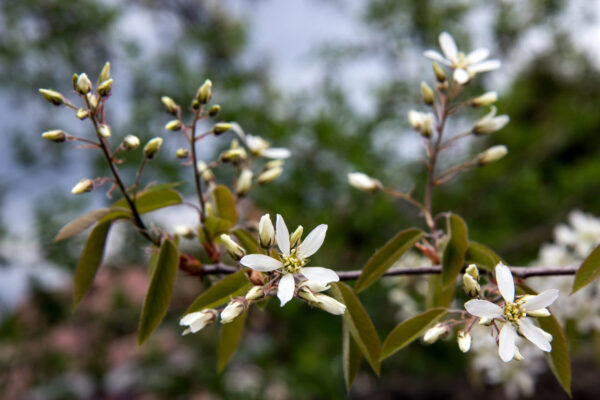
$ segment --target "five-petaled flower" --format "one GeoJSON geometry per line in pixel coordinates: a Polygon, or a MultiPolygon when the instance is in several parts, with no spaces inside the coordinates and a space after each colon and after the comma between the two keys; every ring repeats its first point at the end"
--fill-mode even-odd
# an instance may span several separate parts
{"type": "Polygon", "coordinates": [[[459,84],[464,85],[478,73],[494,70],[500,68],[501,64],[499,60],[486,60],[489,55],[489,51],[484,48],[480,48],[473,51],[466,55],[462,52],[459,52],[456,44],[452,36],[446,32],[442,32],[439,37],[439,42],[443,55],[434,50],[429,50],[425,51],[424,55],[432,60],[437,61],[453,69],[453,79],[459,84]]]}
{"type": "Polygon", "coordinates": [[[307,279],[318,284],[325,285],[339,280],[338,275],[332,270],[320,267],[304,267],[309,261],[308,257],[312,255],[320,248],[324,241],[328,225],[322,224],[313,229],[302,243],[291,249],[289,231],[282,217],[278,213],[276,221],[275,238],[280,251],[280,259],[260,254],[252,254],[244,256],[240,261],[242,265],[261,272],[269,272],[276,271],[281,274],[278,284],[277,296],[280,300],[282,307],[294,296],[296,285],[295,274],[301,274],[307,279]]]}
{"type": "Polygon", "coordinates": [[[551,336],[543,330],[537,327],[527,315],[538,316],[550,315],[546,308],[553,303],[559,296],[559,291],[555,289],[550,289],[534,296],[525,296],[515,300],[515,287],[512,274],[508,267],[501,263],[495,267],[498,289],[504,300],[504,308],[487,300],[474,299],[465,303],[465,308],[470,314],[482,318],[497,319],[504,322],[498,336],[499,355],[502,360],[506,362],[510,361],[514,358],[517,351],[516,343],[517,333],[521,334],[543,351],[550,352],[552,348],[549,340],[551,336]]]}

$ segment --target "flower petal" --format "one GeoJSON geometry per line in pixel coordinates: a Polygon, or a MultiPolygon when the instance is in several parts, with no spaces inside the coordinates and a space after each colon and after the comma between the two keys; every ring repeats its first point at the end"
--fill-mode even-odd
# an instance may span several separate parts
{"type": "Polygon", "coordinates": [[[450,62],[438,52],[433,50],[428,50],[423,53],[425,57],[441,63],[448,66],[452,66],[452,63],[450,62]]]}
{"type": "Polygon", "coordinates": [[[507,266],[502,263],[500,263],[495,267],[497,285],[500,293],[506,302],[510,303],[514,302],[514,295],[515,291],[514,282],[512,274],[510,270],[507,266]]]}
{"type": "Polygon", "coordinates": [[[282,159],[289,158],[291,155],[291,151],[285,148],[269,148],[264,150],[263,149],[262,156],[273,159],[282,159]]]}
{"type": "Polygon", "coordinates": [[[528,318],[524,318],[519,321],[519,325],[521,333],[530,341],[542,350],[546,352],[551,352],[552,347],[546,336],[544,331],[533,324],[532,320],[528,318]]]}
{"type": "Polygon", "coordinates": [[[240,261],[241,264],[247,267],[257,271],[264,272],[268,272],[276,270],[282,267],[283,265],[280,261],[268,256],[260,254],[251,254],[243,257],[240,261]]]}
{"type": "Polygon", "coordinates": [[[442,32],[439,37],[439,43],[442,50],[447,59],[453,62],[457,60],[458,52],[457,46],[453,38],[450,34],[446,32],[442,32]]]}
{"type": "Polygon", "coordinates": [[[325,224],[321,224],[315,228],[309,233],[304,241],[298,246],[298,250],[297,252],[299,257],[304,258],[309,257],[315,253],[323,244],[328,226],[325,224]]]}
{"type": "Polygon", "coordinates": [[[516,331],[514,327],[511,323],[506,323],[502,328],[499,334],[499,345],[498,352],[501,359],[505,362],[511,361],[514,357],[516,350],[516,331]]]}
{"type": "Polygon", "coordinates": [[[325,268],[321,267],[303,267],[300,271],[304,277],[305,277],[310,281],[320,285],[326,286],[328,283],[335,282],[339,281],[339,277],[336,272],[330,269],[325,268]]]}
{"type": "Polygon", "coordinates": [[[468,65],[479,63],[484,60],[489,56],[489,50],[485,48],[480,48],[471,52],[466,56],[465,63],[468,65]]]}
{"type": "Polygon", "coordinates": [[[276,240],[279,248],[281,252],[285,255],[290,255],[290,237],[288,229],[281,215],[277,214],[276,223],[276,240]]]}
{"type": "Polygon", "coordinates": [[[470,78],[469,73],[465,70],[461,68],[458,68],[454,70],[453,75],[453,79],[458,83],[462,85],[466,84],[469,80],[470,78]]]}
{"type": "Polygon", "coordinates": [[[465,309],[471,314],[481,318],[493,318],[501,316],[503,312],[502,308],[495,304],[485,300],[474,299],[469,301],[465,303],[465,309]]]}
{"type": "Polygon", "coordinates": [[[283,275],[280,280],[278,286],[277,296],[280,300],[282,307],[289,301],[293,298],[295,287],[295,282],[293,274],[288,273],[283,275]]]}
{"type": "Polygon", "coordinates": [[[558,298],[559,294],[559,290],[555,289],[549,289],[529,299],[523,304],[523,308],[527,311],[533,311],[546,308],[554,302],[558,298]]]}
{"type": "Polygon", "coordinates": [[[470,73],[475,74],[479,73],[486,72],[498,69],[501,67],[501,62],[498,60],[489,60],[480,63],[471,65],[468,69],[470,73]]]}
{"type": "Polygon", "coordinates": [[[180,321],[180,325],[183,326],[189,325],[199,318],[203,312],[199,311],[198,312],[194,312],[187,314],[183,317],[182,317],[180,321]]]}

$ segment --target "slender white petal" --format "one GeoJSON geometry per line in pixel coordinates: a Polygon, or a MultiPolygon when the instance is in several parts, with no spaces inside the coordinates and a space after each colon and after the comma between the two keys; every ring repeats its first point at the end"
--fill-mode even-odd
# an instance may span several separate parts
{"type": "Polygon", "coordinates": [[[558,298],[559,294],[559,290],[555,289],[550,289],[530,298],[523,304],[523,308],[527,311],[533,311],[546,308],[554,302],[558,298]]]}
{"type": "Polygon", "coordinates": [[[519,321],[520,330],[522,334],[530,341],[542,350],[546,352],[551,352],[552,347],[546,336],[544,331],[533,324],[530,318],[524,318],[519,321]]]}
{"type": "Polygon", "coordinates": [[[450,34],[446,32],[442,32],[439,37],[439,43],[442,50],[446,58],[452,61],[456,61],[458,57],[458,51],[457,46],[453,38],[450,34]]]}
{"type": "Polygon", "coordinates": [[[470,73],[474,74],[495,70],[501,67],[501,62],[498,60],[489,60],[480,63],[471,65],[468,69],[470,73]]]}
{"type": "Polygon", "coordinates": [[[308,234],[306,238],[298,247],[298,256],[302,258],[309,257],[315,253],[323,244],[328,226],[325,224],[321,224],[315,228],[308,234]]]}
{"type": "Polygon", "coordinates": [[[480,48],[473,51],[468,54],[465,60],[465,63],[469,65],[479,63],[484,60],[489,56],[489,50],[484,48],[480,48]]]}
{"type": "Polygon", "coordinates": [[[516,350],[516,330],[511,323],[506,323],[502,328],[499,334],[499,346],[498,350],[500,358],[505,362],[509,362],[514,358],[516,350]]]}
{"type": "Polygon", "coordinates": [[[283,265],[280,261],[268,256],[259,254],[251,254],[243,257],[240,261],[241,264],[247,267],[257,271],[264,272],[268,272],[276,270],[283,267],[283,265]]]}
{"type": "Polygon", "coordinates": [[[424,56],[435,61],[437,61],[443,64],[448,66],[452,66],[452,63],[450,62],[438,52],[433,50],[428,50],[424,52],[424,56]]]}
{"type": "Polygon", "coordinates": [[[514,282],[512,274],[510,270],[505,264],[499,263],[495,268],[497,284],[499,289],[500,293],[506,302],[510,303],[514,302],[514,295],[515,291],[514,282]]]}
{"type": "Polygon", "coordinates": [[[276,159],[282,159],[289,158],[291,155],[291,151],[285,148],[269,148],[264,150],[263,149],[262,156],[269,158],[276,159]]]}
{"type": "Polygon", "coordinates": [[[276,240],[279,248],[281,252],[285,255],[290,255],[290,237],[288,229],[281,215],[277,214],[276,223],[276,240]]]}
{"type": "Polygon", "coordinates": [[[203,312],[194,312],[187,314],[181,318],[180,323],[181,326],[189,325],[195,321],[202,316],[203,312]]]}
{"type": "Polygon", "coordinates": [[[336,272],[330,269],[325,268],[321,267],[305,267],[300,270],[300,273],[310,281],[319,285],[326,285],[330,283],[339,281],[339,277],[336,272]]]}
{"type": "Polygon", "coordinates": [[[481,318],[493,318],[501,316],[503,313],[503,309],[497,305],[486,300],[473,299],[465,303],[465,309],[471,314],[481,318]]]}
{"type": "Polygon", "coordinates": [[[458,68],[454,70],[453,75],[453,79],[458,83],[462,85],[466,84],[469,80],[470,78],[469,73],[465,70],[461,68],[458,68]]]}
{"type": "Polygon", "coordinates": [[[288,273],[283,275],[280,280],[278,286],[277,296],[280,300],[282,307],[289,301],[293,298],[295,287],[295,282],[293,274],[288,273]]]}

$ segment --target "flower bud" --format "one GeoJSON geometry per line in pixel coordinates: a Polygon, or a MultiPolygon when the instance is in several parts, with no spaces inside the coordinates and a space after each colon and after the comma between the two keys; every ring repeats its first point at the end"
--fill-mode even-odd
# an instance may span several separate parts
{"type": "Polygon", "coordinates": [[[81,120],[82,120],[86,119],[89,115],[89,111],[84,108],[79,108],[76,113],[76,117],[81,120]]]}
{"type": "Polygon", "coordinates": [[[101,137],[106,138],[110,137],[111,135],[111,127],[105,124],[100,124],[98,127],[98,132],[101,137]]]}
{"type": "Polygon", "coordinates": [[[300,242],[303,232],[303,228],[300,224],[296,229],[290,236],[290,244],[291,248],[293,248],[297,246],[300,242]]]}
{"type": "Polygon", "coordinates": [[[247,253],[244,249],[234,241],[232,239],[230,235],[226,234],[221,234],[220,236],[221,240],[230,256],[235,260],[239,260],[247,253]]]}
{"type": "Polygon", "coordinates": [[[189,154],[189,150],[184,148],[180,148],[176,150],[176,157],[180,159],[184,159],[188,158],[189,154]]]}
{"type": "Polygon", "coordinates": [[[143,150],[144,152],[144,156],[148,159],[153,159],[160,149],[163,143],[163,139],[159,137],[156,137],[147,142],[143,150]]]}
{"type": "Polygon", "coordinates": [[[196,99],[202,104],[207,104],[210,100],[212,96],[213,91],[212,90],[212,84],[211,80],[207,79],[206,79],[202,86],[198,89],[196,96],[196,99]]]}
{"type": "Polygon", "coordinates": [[[181,130],[182,126],[182,125],[181,121],[177,120],[173,120],[171,121],[170,121],[165,125],[165,129],[169,131],[177,131],[181,130]]]}
{"type": "Polygon", "coordinates": [[[257,183],[260,185],[264,185],[270,183],[276,179],[282,174],[283,170],[281,167],[276,167],[278,168],[274,168],[268,169],[260,174],[257,179],[257,183]]]}
{"type": "Polygon", "coordinates": [[[106,97],[110,95],[112,88],[113,83],[113,79],[109,79],[104,81],[98,86],[98,94],[103,97],[106,97]]]}
{"type": "Polygon", "coordinates": [[[446,75],[444,71],[436,62],[432,62],[432,65],[434,73],[438,82],[442,83],[446,81],[446,75]]]}
{"type": "Polygon", "coordinates": [[[275,231],[269,214],[264,214],[261,218],[258,226],[259,240],[260,246],[266,249],[272,247],[275,243],[275,231]]]}
{"type": "Polygon", "coordinates": [[[466,293],[468,296],[473,298],[478,296],[480,291],[480,286],[478,282],[470,275],[466,273],[464,274],[463,275],[463,283],[464,289],[466,293]]]}
{"type": "Polygon", "coordinates": [[[77,87],[78,74],[74,73],[72,77],[72,85],[74,90],[78,90],[77,89],[76,85],[77,87]]]}
{"type": "Polygon", "coordinates": [[[471,276],[477,281],[479,278],[479,272],[477,267],[475,264],[471,264],[466,268],[465,273],[470,275],[471,276]]]}
{"type": "Polygon", "coordinates": [[[138,137],[133,135],[127,135],[123,140],[122,144],[121,142],[121,147],[125,150],[127,151],[137,149],[140,145],[140,141],[138,137]]]}
{"type": "Polygon", "coordinates": [[[165,107],[168,113],[173,114],[171,115],[176,115],[177,111],[177,105],[173,99],[167,96],[163,96],[162,98],[161,96],[161,101],[165,107]]]}
{"type": "Polygon", "coordinates": [[[67,137],[67,135],[64,131],[60,130],[50,130],[52,131],[47,131],[43,133],[42,134],[42,138],[53,142],[60,143],[65,141],[67,137]]]}
{"type": "Polygon", "coordinates": [[[218,105],[215,105],[211,106],[208,112],[208,115],[211,117],[216,117],[221,111],[221,106],[217,104],[218,105]]]}
{"type": "Polygon", "coordinates": [[[225,163],[230,162],[234,164],[238,163],[238,162],[246,159],[247,158],[247,154],[244,148],[233,148],[235,149],[230,149],[223,152],[220,156],[221,161],[225,163]]]}
{"type": "Polygon", "coordinates": [[[88,92],[86,95],[87,100],[91,109],[95,109],[98,105],[98,97],[93,94],[92,92],[88,92]]]}
{"type": "Polygon", "coordinates": [[[191,239],[195,237],[195,233],[193,229],[188,226],[184,225],[175,225],[173,229],[173,233],[176,235],[180,236],[187,239],[191,239]]]}
{"type": "Polygon", "coordinates": [[[305,285],[299,287],[298,292],[298,296],[312,304],[315,304],[319,302],[319,299],[316,297],[314,292],[307,286],[303,286],[305,285]]]}
{"type": "Polygon", "coordinates": [[[257,300],[263,298],[265,295],[264,290],[262,286],[253,286],[247,293],[245,297],[245,299],[250,300],[257,300]]]}
{"type": "Polygon", "coordinates": [[[435,342],[439,339],[447,335],[449,331],[447,327],[441,323],[437,323],[434,327],[431,328],[426,331],[423,337],[424,342],[431,344],[435,342]]]}
{"type": "Polygon", "coordinates": [[[98,79],[98,83],[100,84],[110,79],[110,70],[111,66],[110,62],[106,62],[103,67],[99,75],[98,79]]]}
{"type": "Polygon", "coordinates": [[[433,132],[434,119],[433,114],[429,113],[428,113],[424,115],[422,124],[421,129],[421,135],[426,138],[430,138],[432,136],[433,132]]]}
{"type": "Polygon", "coordinates": [[[182,335],[186,335],[190,333],[195,333],[199,331],[208,325],[216,320],[217,311],[213,309],[209,309],[198,312],[195,312],[187,314],[180,320],[180,325],[189,327],[183,331],[182,335]]]}
{"type": "Polygon", "coordinates": [[[380,181],[370,177],[364,173],[356,172],[354,173],[350,173],[347,175],[349,184],[355,188],[362,191],[367,192],[375,192],[380,189],[382,185],[380,181]]]}
{"type": "Polygon", "coordinates": [[[247,195],[251,188],[252,184],[253,172],[249,169],[244,169],[241,173],[236,183],[235,189],[237,196],[243,196],[247,195]]]}
{"type": "Polygon", "coordinates": [[[459,349],[464,353],[466,353],[470,350],[471,346],[471,334],[468,332],[463,331],[459,331],[457,335],[457,340],[459,349]]]}
{"type": "Polygon", "coordinates": [[[497,131],[503,128],[508,123],[510,119],[507,115],[496,116],[496,107],[491,106],[491,110],[488,114],[477,121],[471,131],[476,135],[480,135],[489,134],[497,131]]]}
{"type": "Polygon", "coordinates": [[[232,322],[236,318],[244,311],[245,307],[244,302],[240,300],[232,300],[225,308],[221,313],[221,324],[226,324],[232,322]]]}
{"type": "Polygon", "coordinates": [[[342,303],[329,296],[319,293],[317,293],[313,296],[317,298],[317,302],[312,305],[327,312],[336,315],[340,315],[345,314],[346,306],[342,303]]]}
{"type": "Polygon", "coordinates": [[[497,145],[488,149],[481,153],[477,157],[477,161],[480,166],[482,166],[498,160],[504,157],[508,152],[506,146],[502,145],[497,145]]]}
{"type": "Polygon", "coordinates": [[[92,191],[94,187],[94,182],[90,179],[84,178],[72,188],[71,193],[74,194],[81,194],[92,191]]]}
{"type": "Polygon", "coordinates": [[[433,91],[429,85],[427,85],[427,83],[423,81],[422,83],[421,81],[421,94],[425,104],[430,106],[434,104],[435,98],[434,92],[433,91]]]}
{"type": "Polygon", "coordinates": [[[284,163],[284,160],[280,159],[274,159],[276,160],[272,160],[266,163],[264,167],[266,171],[266,169],[278,168],[283,167],[284,163]]]}
{"type": "Polygon", "coordinates": [[[84,95],[90,92],[92,86],[91,82],[85,73],[83,73],[77,77],[76,86],[76,91],[80,94],[84,95]]]}
{"type": "Polygon", "coordinates": [[[429,113],[423,113],[411,110],[408,115],[409,122],[413,128],[420,133],[424,137],[431,137],[433,132],[434,118],[433,114],[429,113]]]}
{"type": "Polygon", "coordinates": [[[225,132],[226,132],[232,128],[232,126],[230,123],[220,122],[218,123],[217,123],[213,126],[212,130],[215,135],[219,135],[225,132]]]}
{"type": "Polygon", "coordinates": [[[474,107],[480,107],[489,106],[496,102],[498,97],[497,93],[493,91],[485,93],[484,94],[474,98],[471,101],[471,105],[474,107]]]}
{"type": "Polygon", "coordinates": [[[58,106],[62,105],[64,102],[64,98],[62,94],[56,91],[49,89],[39,89],[40,94],[48,101],[53,104],[53,105],[58,106]]]}
{"type": "Polygon", "coordinates": [[[205,162],[201,161],[197,161],[197,168],[203,179],[207,182],[209,182],[215,180],[215,176],[211,169],[209,169],[205,162]]]}

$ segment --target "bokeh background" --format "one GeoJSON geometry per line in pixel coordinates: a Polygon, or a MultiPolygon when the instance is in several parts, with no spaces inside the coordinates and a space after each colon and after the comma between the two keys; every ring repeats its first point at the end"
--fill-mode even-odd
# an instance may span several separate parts
{"type": "MultiPolygon", "coordinates": [[[[219,376],[215,367],[216,328],[182,338],[176,320],[203,285],[180,276],[171,312],[150,341],[139,349],[135,341],[139,309],[147,285],[145,243],[129,229],[112,233],[106,263],[91,294],[74,314],[70,309],[70,280],[84,238],[54,244],[51,240],[62,225],[94,207],[110,203],[102,191],[75,197],[69,190],[80,178],[106,175],[105,164],[93,151],[49,143],[39,138],[42,131],[59,128],[84,136],[89,128],[66,112],[50,107],[36,91],[46,86],[69,94],[74,71],[95,76],[109,59],[115,83],[108,111],[115,136],[166,137],[166,150],[152,164],[148,181],[183,181],[182,193],[193,195],[189,171],[180,167],[172,154],[178,143],[162,129],[168,119],[159,98],[165,94],[186,105],[205,78],[213,79],[216,102],[223,106],[222,120],[237,121],[244,129],[294,152],[280,180],[251,194],[248,208],[283,214],[291,226],[329,224],[326,245],[314,258],[317,264],[348,270],[362,267],[373,251],[402,228],[421,223],[412,206],[349,188],[345,174],[358,169],[396,188],[422,194],[423,169],[419,160],[421,144],[406,120],[407,111],[420,105],[419,81],[434,81],[423,50],[436,47],[439,31],[450,31],[464,50],[484,46],[503,62],[503,69],[482,76],[469,86],[473,94],[497,89],[499,111],[512,117],[509,126],[489,137],[469,142],[455,153],[462,158],[495,144],[506,144],[510,153],[502,162],[468,172],[435,194],[434,211],[453,210],[466,218],[472,239],[489,245],[513,265],[525,265],[536,259],[542,244],[553,240],[553,230],[574,208],[600,215],[600,2],[540,0],[510,1],[373,0],[369,1],[179,0],[8,0],[0,2],[0,205],[0,391],[6,399],[334,399],[346,397],[341,368],[341,319],[292,303],[282,310],[272,300],[263,311],[254,309],[241,347],[227,370],[219,376]]],[[[485,393],[490,398],[504,398],[509,392],[478,377],[452,341],[425,347],[417,343],[385,362],[380,380],[364,364],[350,398],[468,398],[485,393]]],[[[592,333],[572,336],[575,398],[592,398],[599,390],[600,335],[592,333]]],[[[397,323],[397,306],[387,301],[389,287],[377,284],[362,296],[382,337],[397,323]]],[[[535,382],[535,396],[564,398],[551,373],[542,369],[535,382]]],[[[154,220],[168,229],[189,219],[189,211],[175,209],[157,214],[154,220]]],[[[229,144],[227,139],[207,141],[200,154],[208,160],[229,144]]],[[[457,132],[480,114],[473,112],[449,126],[457,132]]],[[[129,177],[136,172],[134,162],[123,167],[129,177]]]]}

